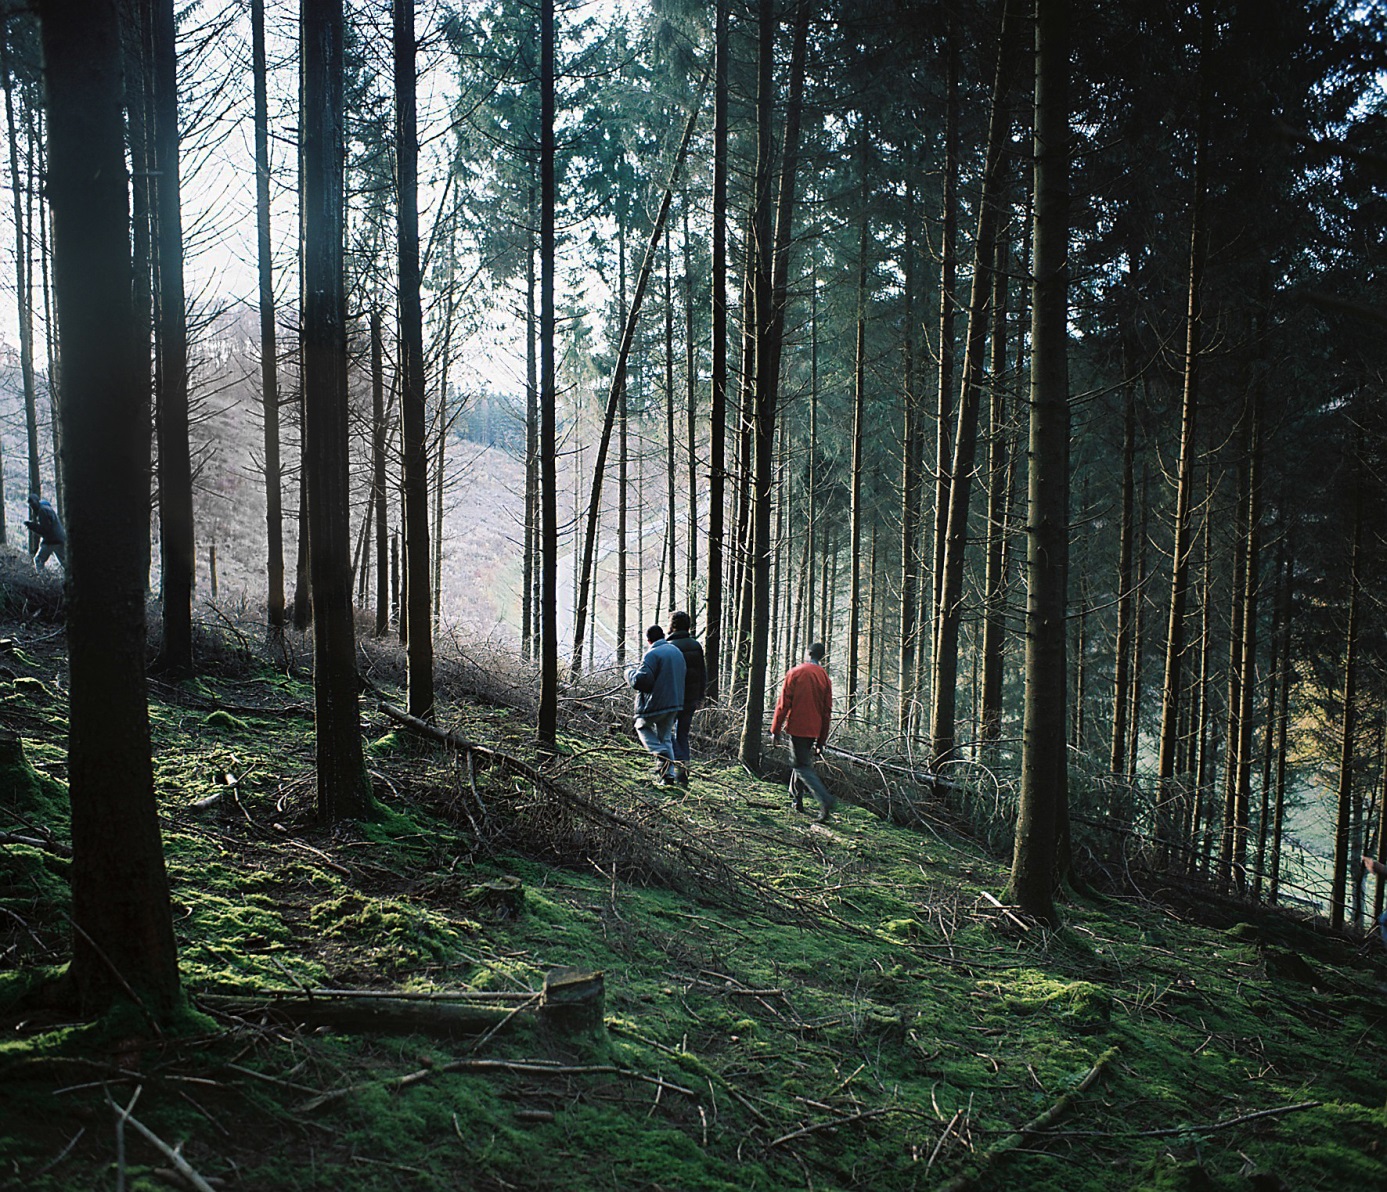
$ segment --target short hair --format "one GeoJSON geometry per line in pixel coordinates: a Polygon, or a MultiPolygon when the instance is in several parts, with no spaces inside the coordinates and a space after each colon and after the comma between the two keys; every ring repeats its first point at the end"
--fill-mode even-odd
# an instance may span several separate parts
{"type": "Polygon", "coordinates": [[[825,646],[819,642],[815,642],[808,647],[807,652],[808,657],[816,662],[821,661],[825,654],[825,646]]]}
{"type": "Polygon", "coordinates": [[[646,632],[646,641],[652,644],[665,638],[664,630],[657,624],[649,626],[646,632]]]}
{"type": "Polygon", "coordinates": [[[688,631],[691,627],[691,617],[687,612],[682,610],[672,613],[670,623],[672,631],[688,631]]]}

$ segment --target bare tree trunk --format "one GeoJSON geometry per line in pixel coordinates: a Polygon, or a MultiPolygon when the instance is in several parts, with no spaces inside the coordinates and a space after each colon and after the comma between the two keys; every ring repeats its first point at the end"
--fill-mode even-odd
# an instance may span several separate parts
{"type": "Polygon", "coordinates": [[[857,268],[851,475],[850,484],[850,524],[848,617],[846,675],[846,715],[851,717],[855,709],[858,681],[861,609],[862,481],[866,407],[866,338],[869,223],[868,206],[870,195],[868,160],[869,135],[866,110],[859,114],[860,219],[857,268]]]}
{"type": "Polygon", "coordinates": [[[279,394],[275,304],[269,192],[270,176],[266,54],[264,20],[264,0],[252,0],[252,63],[255,136],[257,236],[262,402],[264,426],[264,472],[266,488],[267,568],[267,623],[271,635],[281,634],[285,623],[285,570],[283,546],[282,473],[280,453],[279,394]]]}
{"type": "Polygon", "coordinates": [[[157,220],[156,286],[156,413],[164,638],[161,657],[162,667],[175,673],[190,673],[193,664],[191,603],[194,584],[194,537],[187,356],[187,333],[183,275],[176,50],[173,0],[151,0],[154,65],[155,110],[153,152],[157,220]]]}
{"type": "Polygon", "coordinates": [[[755,773],[760,767],[765,702],[770,600],[772,469],[782,343],[795,203],[795,190],[809,19],[809,0],[798,0],[794,24],[779,191],[773,242],[770,235],[771,75],[769,58],[773,33],[773,0],[760,0],[761,52],[763,58],[758,95],[758,192],[757,234],[762,248],[758,256],[756,299],[756,398],[754,431],[755,467],[752,555],[748,565],[754,576],[746,709],[739,750],[740,761],[755,773]],[[773,257],[764,251],[773,244],[773,257]]]}
{"type": "Polygon", "coordinates": [[[539,447],[541,507],[541,588],[540,592],[541,688],[537,719],[537,741],[541,750],[551,754],[556,747],[558,680],[557,627],[557,493],[555,467],[556,437],[555,313],[554,294],[556,260],[555,231],[555,0],[540,0],[540,49],[541,131],[540,174],[540,424],[539,447]]]}
{"type": "MultiPolygon", "coordinates": [[[[1118,573],[1117,623],[1114,650],[1114,691],[1109,771],[1114,780],[1123,774],[1128,751],[1128,708],[1131,684],[1134,609],[1138,596],[1134,586],[1135,530],[1135,441],[1136,419],[1134,381],[1129,378],[1124,385],[1123,458],[1118,573]]],[[[1128,356],[1128,371],[1132,362],[1128,356]]]]}
{"type": "Polygon", "coordinates": [[[66,974],[84,1014],[100,1013],[131,991],[155,1018],[169,1018],[178,1003],[179,975],[153,780],[145,671],[145,603],[150,474],[147,363],[141,356],[131,287],[130,220],[122,113],[120,40],[115,7],[72,0],[44,0],[39,6],[50,118],[48,188],[54,224],[54,274],[64,367],[63,425],[69,541],[66,624],[69,659],[69,793],[71,802],[73,961],[66,974]]]}
{"type": "Polygon", "coordinates": [[[1331,927],[1336,930],[1344,927],[1347,886],[1351,867],[1350,844],[1350,813],[1353,795],[1358,673],[1359,663],[1358,632],[1360,613],[1364,515],[1362,460],[1362,433],[1361,423],[1355,434],[1354,454],[1353,523],[1350,561],[1348,617],[1343,667],[1344,683],[1340,740],[1340,752],[1334,858],[1330,908],[1331,927]]]}
{"type": "Polygon", "coordinates": [[[993,273],[994,282],[988,464],[987,552],[984,583],[983,674],[979,736],[984,745],[997,742],[1001,736],[1003,699],[1006,580],[1006,540],[1008,528],[1010,484],[1010,432],[1007,422],[1007,394],[1004,380],[1007,364],[1008,249],[1005,237],[998,236],[993,273]]]}
{"type": "MultiPolygon", "coordinates": [[[[19,338],[19,348],[28,455],[28,493],[42,494],[40,468],[36,389],[33,358],[32,281],[32,220],[26,225],[18,148],[19,142],[14,111],[12,64],[9,50],[10,26],[8,20],[0,31],[0,78],[3,82],[6,117],[9,140],[9,157],[15,238],[16,302],[19,338]]],[[[4,513],[3,462],[0,457],[0,546],[8,541],[4,513]]],[[[27,549],[31,555],[38,550],[38,534],[30,530],[27,549]]]]}
{"type": "Polygon", "coordinates": [[[697,354],[695,340],[694,297],[695,293],[693,260],[689,226],[688,200],[686,195],[683,207],[683,231],[682,242],[685,286],[684,301],[685,324],[686,456],[688,484],[686,586],[685,605],[692,618],[696,611],[698,555],[698,524],[697,429],[696,414],[697,392],[697,354]]]}
{"type": "MultiPolygon", "coordinates": [[[[674,369],[672,256],[670,231],[667,223],[664,236],[664,265],[665,402],[666,478],[666,565],[670,609],[676,608],[678,602],[677,593],[676,495],[674,369]]],[[[657,613],[665,606],[657,604],[657,613]]]]}
{"type": "Polygon", "coordinates": [[[528,191],[526,243],[526,425],[524,554],[522,570],[521,651],[526,660],[535,657],[535,639],[537,627],[536,576],[535,570],[536,548],[539,537],[539,461],[538,457],[539,403],[536,346],[537,317],[536,313],[535,224],[535,198],[533,184],[528,191]]]}
{"type": "Polygon", "coordinates": [[[593,565],[606,459],[617,409],[622,393],[637,322],[656,259],[672,199],[674,187],[688,153],[708,76],[705,72],[692,105],[651,232],[617,354],[594,468],[585,532],[577,603],[574,648],[571,665],[574,675],[581,670],[588,601],[591,593],[593,565]]]}
{"type": "Polygon", "coordinates": [[[1069,0],[1036,0],[1035,72],[1033,296],[1025,688],[1022,782],[1009,894],[1026,914],[1048,924],[1057,920],[1053,899],[1061,831],[1066,820],[1067,782],[1064,736],[1066,695],[1065,618],[1067,599],[1069,406],[1067,357],[1069,194],[1069,117],[1068,102],[1069,0]]]}
{"type": "Polygon", "coordinates": [[[343,0],[302,0],[303,107],[300,114],[303,191],[303,307],[302,328],[305,490],[309,495],[309,566],[313,608],[314,644],[315,735],[319,816],[327,822],[369,815],[372,797],[362,755],[349,564],[348,402],[343,249],[344,221],[343,168],[343,0]]]}
{"type": "Polygon", "coordinates": [[[394,19],[394,84],[396,107],[396,145],[399,315],[401,363],[401,411],[406,587],[408,713],[419,719],[430,720],[434,705],[428,497],[428,457],[426,427],[426,391],[420,287],[417,174],[418,139],[417,135],[414,0],[392,0],[394,19]]]}
{"type": "Polygon", "coordinates": [[[983,387],[984,360],[992,296],[992,271],[1009,125],[1007,94],[1011,84],[1015,24],[1018,16],[1018,0],[1007,0],[1002,9],[982,188],[978,203],[978,218],[964,358],[948,490],[949,495],[942,560],[942,576],[937,579],[931,718],[931,751],[936,765],[954,758],[958,651],[964,592],[964,568],[973,470],[975,463],[978,415],[983,387]]]}
{"type": "Polygon", "coordinates": [[[371,501],[374,508],[376,571],[375,615],[375,636],[380,639],[388,633],[390,618],[389,535],[388,523],[386,454],[388,438],[387,413],[385,406],[382,319],[380,308],[373,304],[370,311],[370,344],[372,411],[372,478],[371,501]]]}
{"type": "Polygon", "coordinates": [[[904,316],[902,406],[901,531],[901,574],[898,671],[897,731],[903,741],[909,738],[914,709],[912,676],[916,666],[918,626],[917,609],[920,574],[920,511],[922,456],[920,418],[916,403],[914,327],[915,250],[914,241],[915,200],[913,186],[907,183],[902,252],[904,316]]]}
{"type": "Polygon", "coordinates": [[[1200,89],[1197,118],[1190,239],[1188,298],[1180,443],[1176,480],[1176,497],[1171,590],[1167,631],[1158,760],[1157,820],[1156,829],[1157,842],[1164,859],[1174,838],[1179,795],[1175,765],[1178,736],[1177,731],[1185,645],[1184,623],[1188,585],[1191,489],[1196,448],[1195,433],[1199,393],[1199,365],[1202,331],[1202,284],[1205,261],[1205,161],[1210,109],[1208,62],[1213,26],[1212,10],[1204,7],[1200,60],[1200,89]]]}
{"type": "Polygon", "coordinates": [[[704,650],[707,680],[706,695],[709,701],[717,699],[721,677],[724,558],[725,454],[727,366],[726,240],[727,209],[728,65],[728,0],[715,0],[715,60],[712,231],[710,278],[711,297],[709,449],[707,579],[704,650]]]}
{"type": "MultiPolygon", "coordinates": [[[[940,259],[940,312],[935,467],[935,493],[931,569],[930,637],[931,649],[928,667],[933,675],[949,506],[950,461],[952,456],[950,426],[953,416],[954,365],[956,356],[955,329],[957,306],[957,254],[959,147],[959,88],[960,54],[954,18],[947,18],[943,184],[940,259]]],[[[930,707],[935,698],[931,691],[930,707]]]]}

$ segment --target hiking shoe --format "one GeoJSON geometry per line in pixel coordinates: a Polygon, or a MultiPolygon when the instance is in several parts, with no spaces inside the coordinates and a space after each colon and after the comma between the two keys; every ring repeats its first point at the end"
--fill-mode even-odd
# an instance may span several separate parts
{"type": "Polygon", "coordinates": [[[830,812],[830,807],[827,805],[821,805],[818,811],[813,818],[813,822],[821,824],[830,822],[831,817],[830,812]]]}

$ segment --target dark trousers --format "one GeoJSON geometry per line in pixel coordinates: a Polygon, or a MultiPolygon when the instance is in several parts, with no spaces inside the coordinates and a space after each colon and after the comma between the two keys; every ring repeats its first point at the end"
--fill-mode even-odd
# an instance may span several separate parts
{"type": "Polygon", "coordinates": [[[690,758],[690,748],[689,739],[691,723],[695,708],[691,707],[685,707],[678,713],[676,722],[674,742],[674,757],[676,761],[687,762],[690,758]]]}
{"type": "Polygon", "coordinates": [[[814,762],[815,738],[809,737],[791,736],[794,757],[789,786],[796,808],[802,807],[803,788],[807,788],[825,810],[830,809],[836,805],[836,801],[816,772],[814,762]]]}

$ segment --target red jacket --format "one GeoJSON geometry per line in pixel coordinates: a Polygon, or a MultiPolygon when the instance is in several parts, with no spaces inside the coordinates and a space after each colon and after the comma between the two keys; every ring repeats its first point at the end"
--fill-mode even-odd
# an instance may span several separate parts
{"type": "Polygon", "coordinates": [[[813,737],[820,748],[826,743],[829,732],[832,704],[832,685],[826,670],[816,662],[805,662],[791,669],[785,677],[775,710],[772,723],[772,736],[785,731],[793,737],[813,737]]]}

